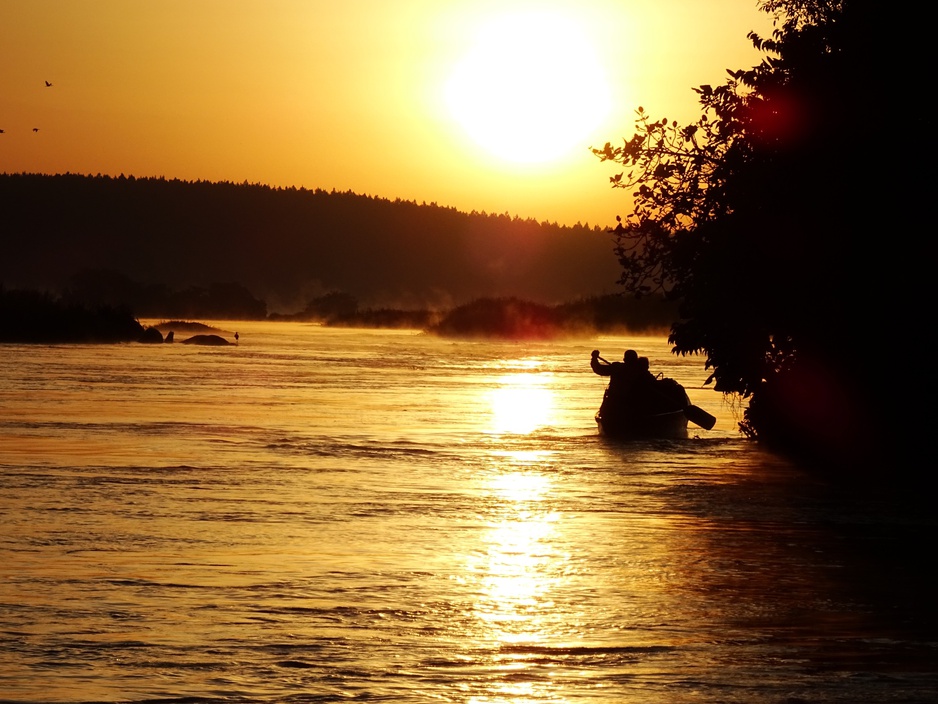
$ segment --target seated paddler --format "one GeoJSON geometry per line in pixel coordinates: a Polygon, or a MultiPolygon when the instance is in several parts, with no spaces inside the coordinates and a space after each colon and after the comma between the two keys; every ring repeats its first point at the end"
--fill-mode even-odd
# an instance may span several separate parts
{"type": "Polygon", "coordinates": [[[622,362],[608,362],[600,357],[600,350],[593,350],[590,363],[591,368],[597,375],[610,377],[609,384],[604,395],[602,412],[623,412],[627,410],[626,405],[629,396],[633,393],[640,371],[638,364],[638,356],[635,350],[629,349],[624,352],[622,362]]]}

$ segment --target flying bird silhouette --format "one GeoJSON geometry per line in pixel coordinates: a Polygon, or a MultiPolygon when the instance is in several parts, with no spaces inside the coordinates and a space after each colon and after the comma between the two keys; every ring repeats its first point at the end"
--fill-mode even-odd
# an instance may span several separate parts
{"type": "Polygon", "coordinates": [[[31,130],[35,133],[37,133],[39,130],[40,129],[35,127],[31,130]]]}
{"type": "Polygon", "coordinates": [[[45,81],[45,86],[48,87],[52,87],[53,84],[51,82],[47,81],[45,81]]]}

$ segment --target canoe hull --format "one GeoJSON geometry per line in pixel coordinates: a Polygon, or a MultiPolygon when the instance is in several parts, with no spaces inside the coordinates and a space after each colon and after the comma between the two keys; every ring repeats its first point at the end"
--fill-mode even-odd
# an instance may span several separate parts
{"type": "Polygon", "coordinates": [[[688,419],[682,409],[670,412],[644,416],[604,416],[601,410],[595,417],[600,433],[604,436],[619,439],[673,438],[687,438],[688,419]]]}
{"type": "Polygon", "coordinates": [[[633,389],[626,397],[613,398],[607,389],[601,406],[595,417],[600,433],[605,436],[624,439],[655,438],[687,438],[688,416],[685,410],[690,404],[686,391],[678,382],[666,377],[633,389]]]}

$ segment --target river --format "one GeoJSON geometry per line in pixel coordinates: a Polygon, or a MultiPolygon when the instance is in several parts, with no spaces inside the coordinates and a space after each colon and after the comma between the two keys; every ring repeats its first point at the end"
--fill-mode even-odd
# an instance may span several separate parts
{"type": "Polygon", "coordinates": [[[820,478],[755,446],[736,431],[740,408],[703,385],[707,374],[699,358],[672,356],[664,338],[605,337],[530,343],[444,340],[412,331],[334,329],[294,323],[216,322],[236,345],[0,345],[0,702],[318,702],[349,701],[504,703],[931,702],[938,700],[938,631],[930,562],[936,519],[923,503],[897,502],[892,493],[820,478]],[[687,440],[612,442],[599,436],[593,419],[605,382],[588,370],[591,348],[617,359],[627,346],[650,358],[652,369],[683,382],[693,402],[719,418],[712,431],[692,427],[687,440]]]}

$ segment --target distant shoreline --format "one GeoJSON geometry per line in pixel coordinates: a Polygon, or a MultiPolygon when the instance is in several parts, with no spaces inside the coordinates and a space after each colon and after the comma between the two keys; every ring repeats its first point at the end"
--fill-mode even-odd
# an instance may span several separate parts
{"type": "MultiPolygon", "coordinates": [[[[599,297],[556,306],[547,306],[515,298],[481,298],[443,313],[430,311],[407,311],[391,309],[352,309],[330,314],[307,312],[289,316],[279,315],[255,319],[273,322],[300,322],[317,323],[327,327],[346,327],[384,329],[416,329],[443,338],[514,339],[549,339],[607,333],[649,334],[668,331],[674,310],[662,301],[656,305],[630,306],[630,299],[618,297],[599,297]]],[[[190,320],[162,320],[151,325],[143,325],[128,308],[117,306],[93,306],[72,302],[37,291],[7,290],[0,286],[0,342],[53,344],[61,343],[159,342],[178,334],[190,335],[221,334],[227,332],[207,324],[190,320]]]]}

